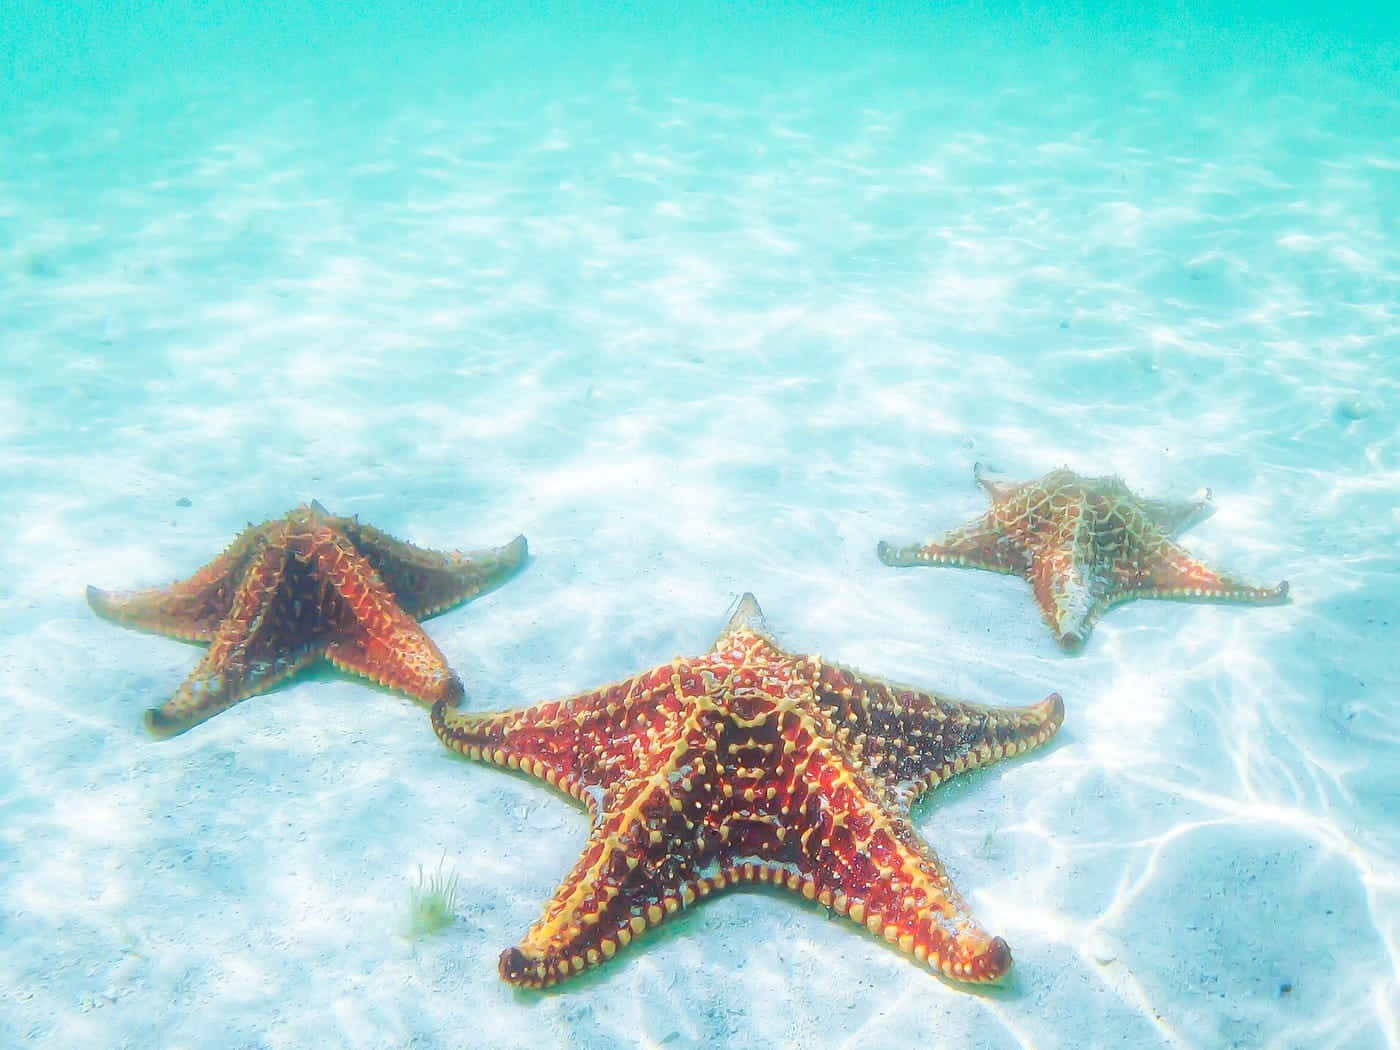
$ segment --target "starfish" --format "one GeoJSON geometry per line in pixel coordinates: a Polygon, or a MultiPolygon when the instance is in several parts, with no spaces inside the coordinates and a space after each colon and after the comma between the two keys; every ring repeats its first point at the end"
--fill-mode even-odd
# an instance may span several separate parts
{"type": "Polygon", "coordinates": [[[418,621],[500,584],[524,562],[527,547],[523,535],[502,547],[463,554],[426,550],[393,538],[353,517],[333,517],[314,500],[277,519],[246,528],[222,554],[189,578],[164,587],[114,593],[89,586],[86,599],[96,613],[122,624],[210,646],[191,674],[166,703],[145,713],[145,725],[159,739],[179,734],[321,659],[425,702],[460,702],[464,687],[418,621]]]}
{"type": "Polygon", "coordinates": [[[612,957],[642,932],[715,892],[756,880],[780,886],[855,921],[946,976],[964,982],[994,982],[1011,966],[1010,948],[974,923],[940,861],[914,829],[908,807],[925,791],[957,774],[1045,744],[1063,722],[1063,705],[1057,693],[1028,708],[992,708],[889,683],[782,649],[770,638],[754,596],[747,594],[711,649],[700,658],[678,659],[609,686],[516,710],[475,715],[434,705],[432,727],[445,744],[466,757],[524,771],[585,803],[593,825],[581,856],[525,939],[500,956],[499,971],[507,983],[546,987],[612,957]]]}
{"type": "Polygon", "coordinates": [[[1284,600],[1289,590],[1285,580],[1272,587],[1254,586],[1206,567],[1172,539],[1209,512],[1211,494],[1207,488],[1190,501],[1160,501],[1137,497],[1116,477],[1088,478],[1061,468],[1029,483],[1006,483],[988,479],[978,463],[973,474],[992,502],[983,516],[925,545],[896,548],[883,541],[876,548],[881,561],[890,566],[937,565],[967,566],[1021,576],[1029,581],[1046,622],[1064,650],[1075,650],[1083,644],[1094,622],[1108,607],[1135,598],[1195,599],[1263,603],[1284,600]]]}

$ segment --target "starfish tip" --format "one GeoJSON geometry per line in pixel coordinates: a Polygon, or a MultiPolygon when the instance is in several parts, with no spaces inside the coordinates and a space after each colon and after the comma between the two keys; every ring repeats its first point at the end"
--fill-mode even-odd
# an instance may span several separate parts
{"type": "Polygon", "coordinates": [[[511,947],[501,953],[498,966],[500,975],[506,982],[517,985],[527,985],[536,983],[533,979],[534,969],[528,957],[517,947],[511,947]]]}
{"type": "Polygon", "coordinates": [[[528,544],[525,536],[521,534],[514,538],[506,547],[504,551],[504,557],[508,564],[515,566],[522,565],[528,556],[528,544]]]}
{"type": "Polygon", "coordinates": [[[451,674],[441,689],[441,694],[436,702],[453,707],[458,707],[465,697],[465,690],[461,679],[455,674],[451,674]]]}
{"type": "Polygon", "coordinates": [[[897,548],[882,539],[877,545],[876,553],[879,560],[887,566],[896,567],[906,567],[915,563],[916,559],[907,549],[897,548]]]}
{"type": "Polygon", "coordinates": [[[1065,712],[1063,700],[1059,692],[1052,692],[1041,701],[1035,705],[1034,710],[1047,721],[1057,726],[1063,723],[1065,712]]]}
{"type": "Polygon", "coordinates": [[[1075,630],[1068,630],[1057,634],[1057,641],[1063,650],[1071,653],[1079,651],[1086,642],[1087,632],[1075,630]]]}
{"type": "Polygon", "coordinates": [[[431,707],[429,718],[434,731],[444,743],[448,743],[447,738],[442,735],[446,730],[448,718],[449,702],[445,699],[438,699],[431,707]]]}
{"type": "Polygon", "coordinates": [[[739,599],[732,614],[720,634],[721,638],[738,631],[749,630],[762,634],[766,633],[767,629],[765,617],[753,593],[746,591],[739,599]]]}
{"type": "Polygon", "coordinates": [[[184,723],[165,714],[159,708],[151,708],[144,713],[143,722],[150,735],[158,740],[168,739],[184,731],[187,727],[184,723]]]}
{"type": "Polygon", "coordinates": [[[1010,970],[1013,961],[1010,947],[1002,937],[998,936],[993,938],[987,948],[977,960],[977,967],[983,981],[997,981],[1010,970]]]}

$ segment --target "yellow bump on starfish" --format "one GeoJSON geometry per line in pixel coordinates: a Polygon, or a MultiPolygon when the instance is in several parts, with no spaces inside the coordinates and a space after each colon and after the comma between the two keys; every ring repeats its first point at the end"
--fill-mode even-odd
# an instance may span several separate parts
{"type": "Polygon", "coordinates": [[[1026,708],[986,707],[868,677],[813,656],[788,654],[770,638],[754,596],[747,594],[711,649],[700,657],[676,659],[613,685],[511,711],[473,714],[435,704],[431,724],[443,743],[468,758],[520,770],[585,803],[594,821],[581,855],[523,941],[500,955],[499,972],[510,983],[533,987],[552,985],[613,956],[640,934],[717,891],[745,882],[770,882],[847,917],[938,972],[963,982],[995,982],[1012,964],[1007,942],[984,931],[972,918],[939,859],[917,834],[907,808],[920,794],[959,773],[1021,754],[1051,739],[1065,713],[1058,693],[1026,708]]]}
{"type": "Polygon", "coordinates": [[[945,565],[980,568],[1027,578],[1047,624],[1063,649],[1079,649],[1097,618],[1111,606],[1136,597],[1270,603],[1284,600],[1289,592],[1286,580],[1271,587],[1256,586],[1212,570],[1190,555],[1172,539],[1209,511],[1210,492],[1206,489],[1193,500],[1174,502],[1137,497],[1116,477],[1085,477],[1063,468],[1026,483],[1005,483],[988,478],[978,463],[974,476],[991,500],[991,508],[979,518],[927,544],[896,548],[883,541],[876,548],[881,561],[890,566],[945,565]]]}
{"type": "Polygon", "coordinates": [[[118,623],[210,646],[196,668],[168,701],[145,714],[146,727],[158,738],[176,735],[278,682],[319,659],[425,702],[459,702],[463,685],[418,621],[501,584],[523,564],[528,551],[523,535],[505,546],[468,553],[431,551],[398,540],[352,517],[335,517],[315,502],[242,532],[224,553],[188,578],[168,586],[116,593],[89,586],[86,598],[95,612],[118,623]]]}

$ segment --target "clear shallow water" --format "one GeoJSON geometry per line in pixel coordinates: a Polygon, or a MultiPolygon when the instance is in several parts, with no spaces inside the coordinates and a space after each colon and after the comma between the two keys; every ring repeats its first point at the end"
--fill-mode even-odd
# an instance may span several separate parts
{"type": "Polygon", "coordinates": [[[1396,775],[1397,435],[1400,149],[1394,27],[1378,13],[1271,9],[1255,18],[1060,17],[952,8],[934,18],[871,8],[849,16],[584,16],[541,10],[456,24],[441,11],[372,7],[339,21],[109,8],[64,25],[28,10],[0,47],[11,72],[0,98],[0,521],[8,538],[0,580],[0,1036],[64,1046],[454,1046],[468,1033],[491,1045],[1077,1046],[1092,1025],[1106,1046],[1400,1046],[1400,778],[1396,775]],[[915,813],[981,921],[1013,944],[1015,980],[988,995],[949,987],[856,929],[773,894],[731,893],[658,931],[594,975],[547,996],[519,996],[495,978],[495,957],[531,923],[585,838],[586,819],[536,784],[450,760],[412,703],[330,674],[308,677],[160,746],[143,738],[138,713],[186,675],[198,651],[99,623],[82,604],[83,587],[152,584],[188,574],[243,526],[313,497],[424,545],[475,547],[527,533],[535,561],[509,586],[427,625],[482,710],[567,694],[708,646],[732,599],[752,589],[789,647],[982,702],[1028,703],[1057,688],[1069,715],[1048,750],[945,786],[915,813]],[[983,509],[970,472],[978,459],[1022,478],[1065,464],[1162,496],[1213,488],[1217,510],[1184,543],[1213,564],[1293,587],[1290,605],[1266,609],[1138,602],[1109,613],[1080,657],[1057,651],[1021,582],[968,571],[891,572],[873,558],[877,539],[928,536],[983,509]],[[409,946],[398,936],[415,872],[444,856],[464,879],[459,921],[441,937],[409,946]]]}

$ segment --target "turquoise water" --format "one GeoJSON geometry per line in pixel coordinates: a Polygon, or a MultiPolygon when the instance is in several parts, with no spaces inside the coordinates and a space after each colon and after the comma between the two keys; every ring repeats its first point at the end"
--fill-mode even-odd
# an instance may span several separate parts
{"type": "Polygon", "coordinates": [[[1400,27],[1388,10],[1297,5],[1221,12],[983,6],[709,9],[388,6],[227,8],[23,5],[0,21],[0,1005],[0,1044],[69,1047],[547,1046],[1400,1047],[1400,660],[1392,652],[1400,595],[1400,27]],[[482,711],[571,694],[707,648],[737,596],[752,590],[787,647],[982,703],[1028,704],[1058,689],[1067,722],[1049,748],[944,785],[913,812],[981,922],[1011,943],[1017,966],[1004,988],[969,992],[790,895],[746,890],[716,897],[554,993],[517,993],[497,979],[496,959],[535,919],[585,841],[587,818],[536,782],[452,759],[412,701],[330,672],[309,674],[166,743],[147,739],[139,718],[189,674],[199,650],[100,622],[83,603],[84,586],[136,587],[188,576],[240,530],[313,498],[425,546],[475,548],[527,534],[533,562],[508,586],[425,624],[482,711]],[[1208,563],[1292,588],[1289,604],[1262,608],[1141,601],[1109,612],[1078,656],[1057,649],[1020,580],[971,571],[891,571],[874,557],[877,540],[927,538],[984,510],[971,473],[977,461],[1022,479],[1065,465],[1162,497],[1212,488],[1216,512],[1182,539],[1208,563]],[[404,940],[408,890],[440,862],[461,877],[456,922],[435,937],[404,940]]]}

